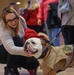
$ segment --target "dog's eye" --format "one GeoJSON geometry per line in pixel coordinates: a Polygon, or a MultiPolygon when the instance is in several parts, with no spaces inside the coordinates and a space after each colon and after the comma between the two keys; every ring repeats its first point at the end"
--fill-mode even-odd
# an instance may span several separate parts
{"type": "Polygon", "coordinates": [[[32,44],[37,44],[34,42],[32,42],[32,44]]]}
{"type": "Polygon", "coordinates": [[[33,41],[31,41],[32,44],[37,44],[33,41]]]}

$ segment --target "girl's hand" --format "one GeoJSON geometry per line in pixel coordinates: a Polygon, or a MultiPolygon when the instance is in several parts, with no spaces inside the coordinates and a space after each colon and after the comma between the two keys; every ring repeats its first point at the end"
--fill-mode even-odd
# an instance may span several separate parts
{"type": "Polygon", "coordinates": [[[41,26],[42,24],[40,19],[38,19],[38,25],[41,26]]]}
{"type": "Polygon", "coordinates": [[[31,57],[31,53],[30,55],[25,49],[24,51],[24,55],[27,57],[31,57]]]}

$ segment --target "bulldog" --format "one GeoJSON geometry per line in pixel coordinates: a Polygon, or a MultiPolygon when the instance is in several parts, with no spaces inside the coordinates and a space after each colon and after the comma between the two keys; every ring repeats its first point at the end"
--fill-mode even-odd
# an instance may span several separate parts
{"type": "Polygon", "coordinates": [[[30,54],[35,57],[37,58],[40,63],[40,67],[42,70],[44,75],[56,75],[56,73],[57,73],[64,70],[68,67],[69,67],[69,66],[73,59],[73,54],[74,56],[73,51],[74,48],[73,45],[63,45],[55,47],[51,45],[47,35],[43,33],[38,33],[38,36],[40,37],[34,37],[27,39],[24,45],[25,50],[30,54]]]}

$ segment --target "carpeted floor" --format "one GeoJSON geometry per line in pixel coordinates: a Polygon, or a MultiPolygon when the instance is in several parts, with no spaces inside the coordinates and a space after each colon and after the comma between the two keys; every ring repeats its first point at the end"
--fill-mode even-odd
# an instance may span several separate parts
{"type": "MultiPolygon", "coordinates": [[[[59,73],[56,75],[74,75],[74,68],[67,68],[66,70],[59,73]]],[[[21,69],[20,71],[19,69],[20,75],[29,75],[29,74],[26,69],[21,69]]],[[[0,64],[0,75],[4,75],[4,66],[6,65],[0,64]]],[[[41,71],[40,66],[37,72],[37,75],[43,75],[42,70],[41,71]]]]}

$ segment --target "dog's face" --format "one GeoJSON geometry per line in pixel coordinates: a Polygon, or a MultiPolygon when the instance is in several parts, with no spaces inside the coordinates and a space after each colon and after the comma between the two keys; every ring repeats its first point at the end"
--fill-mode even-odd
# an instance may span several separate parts
{"type": "Polygon", "coordinates": [[[38,38],[30,38],[27,40],[26,41],[24,45],[26,51],[33,56],[37,58],[42,54],[42,47],[41,40],[38,38]]]}
{"type": "Polygon", "coordinates": [[[33,56],[37,58],[40,57],[43,51],[44,49],[45,51],[45,49],[48,44],[45,40],[49,40],[46,34],[42,33],[37,34],[42,37],[41,38],[37,38],[35,37],[27,39],[24,45],[26,51],[33,56]]]}

